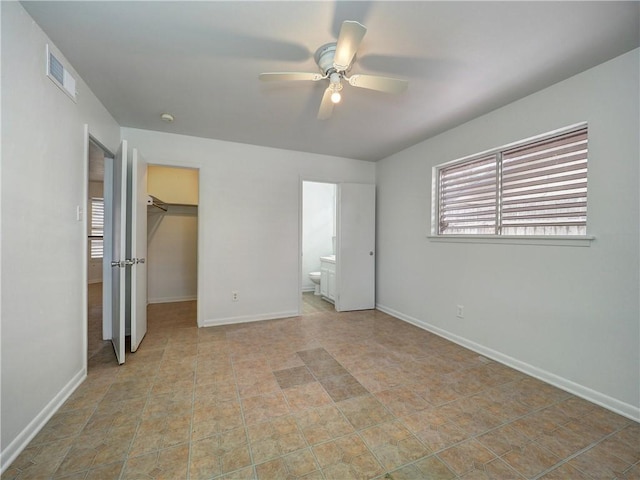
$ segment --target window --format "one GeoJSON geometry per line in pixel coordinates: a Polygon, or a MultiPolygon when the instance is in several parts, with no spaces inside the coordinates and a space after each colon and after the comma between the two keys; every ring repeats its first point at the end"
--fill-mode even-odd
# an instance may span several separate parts
{"type": "Polygon", "coordinates": [[[103,258],[103,245],[104,223],[104,199],[102,198],[93,197],[91,200],[91,211],[90,240],[90,257],[93,259],[99,259],[103,258]]]}
{"type": "Polygon", "coordinates": [[[553,236],[586,236],[587,201],[587,126],[582,126],[533,140],[525,141],[460,161],[451,162],[435,168],[436,188],[437,235],[553,236]]]}

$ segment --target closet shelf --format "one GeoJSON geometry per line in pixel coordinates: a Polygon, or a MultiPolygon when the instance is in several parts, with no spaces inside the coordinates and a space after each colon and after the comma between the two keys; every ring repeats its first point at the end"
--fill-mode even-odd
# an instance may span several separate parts
{"type": "Polygon", "coordinates": [[[175,203],[171,203],[165,202],[152,195],[148,195],[147,203],[148,207],[152,208],[156,208],[161,210],[166,213],[170,207],[191,207],[197,209],[198,205],[194,204],[175,203]]]}
{"type": "Polygon", "coordinates": [[[147,203],[148,207],[154,207],[159,209],[165,212],[167,212],[168,208],[168,205],[164,202],[163,202],[156,197],[149,195],[147,199],[147,203]]]}

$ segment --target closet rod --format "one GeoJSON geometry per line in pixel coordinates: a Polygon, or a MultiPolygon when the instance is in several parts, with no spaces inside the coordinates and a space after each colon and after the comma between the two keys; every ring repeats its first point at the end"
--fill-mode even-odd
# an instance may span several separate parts
{"type": "Polygon", "coordinates": [[[166,203],[161,201],[157,198],[151,195],[148,196],[148,200],[147,202],[148,206],[152,206],[157,208],[165,212],[167,212],[168,211],[166,203]]]}
{"type": "Polygon", "coordinates": [[[154,202],[150,205],[164,211],[165,212],[169,211],[168,210],[168,209],[154,202]]]}

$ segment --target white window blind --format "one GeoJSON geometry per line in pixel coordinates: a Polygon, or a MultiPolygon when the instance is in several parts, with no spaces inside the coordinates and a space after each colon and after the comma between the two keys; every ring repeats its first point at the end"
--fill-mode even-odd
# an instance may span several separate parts
{"type": "Polygon", "coordinates": [[[92,259],[96,259],[103,258],[103,238],[93,238],[96,237],[103,237],[104,233],[104,199],[102,198],[93,197],[91,200],[91,221],[90,236],[92,237],[90,240],[90,255],[92,259]]]}
{"type": "Polygon", "coordinates": [[[496,224],[496,155],[492,155],[440,170],[440,219],[439,223],[440,233],[455,234],[494,234],[496,224]]]}
{"type": "Polygon", "coordinates": [[[438,168],[438,235],[466,235],[586,235],[587,205],[587,126],[560,134],[499,150],[482,156],[438,168]]]}

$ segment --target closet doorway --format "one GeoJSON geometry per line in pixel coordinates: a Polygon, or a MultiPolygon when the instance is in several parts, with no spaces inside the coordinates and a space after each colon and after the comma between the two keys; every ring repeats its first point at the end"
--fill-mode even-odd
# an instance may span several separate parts
{"type": "Polygon", "coordinates": [[[147,237],[148,241],[147,256],[148,280],[147,287],[150,316],[158,321],[169,321],[176,316],[170,312],[180,312],[179,318],[185,318],[184,312],[197,324],[198,250],[198,221],[199,169],[153,165],[149,164],[147,170],[148,215],[147,226],[147,237]]]}

